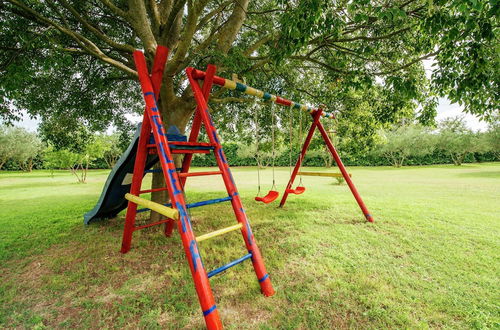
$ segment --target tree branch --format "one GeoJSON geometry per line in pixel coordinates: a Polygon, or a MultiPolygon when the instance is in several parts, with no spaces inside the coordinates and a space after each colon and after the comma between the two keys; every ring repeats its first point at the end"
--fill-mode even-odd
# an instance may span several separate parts
{"type": "Polygon", "coordinates": [[[145,5],[143,0],[129,0],[129,6],[128,19],[137,35],[141,40],[144,46],[146,52],[151,55],[155,53],[157,44],[153,32],[151,30],[145,5]]]}
{"type": "Polygon", "coordinates": [[[386,71],[376,72],[372,74],[377,75],[388,75],[398,71],[400,71],[413,65],[416,63],[438,54],[440,50],[438,50],[422,56],[396,68],[386,71]]]}
{"type": "Polygon", "coordinates": [[[237,102],[240,103],[253,103],[255,100],[252,98],[232,97],[227,96],[229,97],[219,98],[210,97],[210,102],[221,104],[237,102]]]}
{"type": "Polygon", "coordinates": [[[80,34],[67,28],[48,18],[40,14],[34,10],[17,0],[6,0],[20,10],[19,14],[29,19],[33,19],[40,24],[47,26],[52,26],[62,33],[68,36],[74,40],[91,55],[131,75],[136,75],[137,73],[123,63],[111,58],[105,54],[92,42],[80,34]]]}
{"type": "Polygon", "coordinates": [[[166,74],[172,76],[176,73],[184,61],[193,37],[196,31],[197,20],[199,16],[201,10],[208,0],[203,0],[198,2],[198,6],[194,5],[192,1],[188,1],[188,13],[182,36],[173,58],[167,63],[166,74]]]}
{"type": "Polygon", "coordinates": [[[112,0],[98,0],[114,13],[117,15],[122,17],[123,18],[127,18],[128,15],[127,12],[119,8],[115,5],[113,4],[112,0]]]}
{"type": "Polygon", "coordinates": [[[100,39],[106,43],[110,46],[118,50],[126,52],[130,54],[134,52],[135,48],[130,45],[120,43],[116,42],[92,25],[79,14],[66,0],[58,0],[62,5],[65,8],[86,28],[100,39]]]}
{"type": "Polygon", "coordinates": [[[305,56],[300,56],[296,55],[298,56],[292,56],[289,58],[297,60],[305,61],[317,64],[331,71],[343,74],[351,74],[351,72],[335,68],[330,65],[313,58],[305,56]]]}
{"type": "Polygon", "coordinates": [[[235,39],[237,34],[240,30],[243,23],[246,17],[246,11],[248,6],[249,0],[235,0],[235,5],[233,11],[225,25],[223,27],[219,35],[218,46],[222,53],[227,53],[231,45],[235,39]]]}

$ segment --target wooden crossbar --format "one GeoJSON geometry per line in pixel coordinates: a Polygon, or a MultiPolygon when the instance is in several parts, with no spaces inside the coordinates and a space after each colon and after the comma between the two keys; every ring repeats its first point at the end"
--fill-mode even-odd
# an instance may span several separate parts
{"type": "MultiPolygon", "coordinates": [[[[300,171],[296,174],[304,176],[314,176],[331,177],[343,177],[342,173],[337,173],[319,172],[300,172],[300,171]]],[[[349,173],[349,177],[352,177],[352,174],[349,173]]]]}
{"type": "Polygon", "coordinates": [[[238,223],[238,224],[209,233],[196,237],[196,241],[199,242],[227,233],[242,228],[242,224],[240,223],[238,223]]]}
{"type": "Polygon", "coordinates": [[[129,193],[125,194],[126,199],[134,203],[145,207],[169,218],[172,219],[178,220],[179,216],[179,214],[178,210],[159,204],[131,194],[129,193]]]}

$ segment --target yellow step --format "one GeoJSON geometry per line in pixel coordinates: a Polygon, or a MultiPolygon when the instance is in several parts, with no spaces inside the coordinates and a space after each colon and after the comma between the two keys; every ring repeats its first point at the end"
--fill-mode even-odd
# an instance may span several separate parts
{"type": "Polygon", "coordinates": [[[179,213],[178,210],[159,204],[131,194],[129,193],[128,193],[124,195],[126,199],[136,204],[143,206],[163,215],[171,219],[175,219],[176,221],[179,217],[179,213]]]}
{"type": "Polygon", "coordinates": [[[238,224],[212,232],[196,237],[196,241],[199,242],[227,233],[242,228],[242,224],[240,223],[238,223],[238,224]]]}

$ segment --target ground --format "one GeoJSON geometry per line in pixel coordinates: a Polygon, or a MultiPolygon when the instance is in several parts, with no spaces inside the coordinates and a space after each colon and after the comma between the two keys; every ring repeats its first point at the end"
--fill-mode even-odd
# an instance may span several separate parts
{"type": "MultiPolygon", "coordinates": [[[[346,185],[336,185],[334,179],[321,177],[303,178],[307,189],[303,195],[290,197],[285,209],[277,209],[277,204],[263,205],[252,201],[256,190],[256,172],[254,168],[234,168],[233,173],[277,294],[270,298],[262,296],[250,263],[243,263],[211,279],[222,321],[230,329],[279,328],[500,328],[499,237],[500,163],[475,165],[392,168],[350,168],[353,178],[376,222],[366,223],[346,185]]],[[[83,226],[83,214],[94,206],[109,171],[91,171],[88,184],[77,184],[70,173],[36,171],[31,174],[0,172],[0,327],[5,328],[104,328],[202,328],[204,324],[178,234],[170,238],[162,236],[160,228],[155,227],[135,233],[131,252],[125,255],[119,253],[124,216],[88,226],[83,226]]],[[[200,243],[204,265],[210,270],[246,254],[239,233],[234,233],[200,243]]],[[[193,227],[197,235],[235,224],[229,204],[223,203],[193,210],[193,227]]],[[[189,202],[224,196],[222,182],[218,177],[188,178],[187,194],[189,202]]],[[[288,176],[288,168],[277,169],[277,179],[282,192],[288,176]]],[[[264,187],[270,186],[271,170],[264,170],[264,187]]]]}

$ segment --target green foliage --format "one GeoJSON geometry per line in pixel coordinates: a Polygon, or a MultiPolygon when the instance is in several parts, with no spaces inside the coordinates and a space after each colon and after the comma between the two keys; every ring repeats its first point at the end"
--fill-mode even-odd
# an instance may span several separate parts
{"type": "Polygon", "coordinates": [[[500,115],[498,112],[490,124],[488,130],[484,135],[484,142],[486,146],[486,150],[496,155],[497,158],[500,158],[500,115]]]}
{"type": "Polygon", "coordinates": [[[438,139],[438,147],[449,155],[455,165],[461,165],[466,156],[470,153],[484,151],[485,146],[481,143],[482,141],[477,134],[468,129],[462,116],[443,120],[439,126],[440,133],[438,139]]]}
{"type": "Polygon", "coordinates": [[[429,43],[437,49],[436,64],[433,73],[432,84],[441,95],[447,95],[451,101],[464,105],[466,111],[470,113],[490,117],[499,107],[500,73],[500,61],[498,55],[500,51],[499,34],[499,27],[500,7],[498,1],[494,0],[456,0],[452,1],[441,0],[432,2],[433,6],[429,10],[429,14],[421,23],[421,30],[424,35],[429,37],[429,43]]]}
{"type": "Polygon", "coordinates": [[[10,133],[8,128],[4,126],[0,126],[0,170],[4,164],[13,157],[15,153],[15,149],[14,149],[12,144],[11,143],[10,133]]]}
{"type": "Polygon", "coordinates": [[[105,137],[98,136],[93,138],[91,142],[87,144],[81,152],[77,152],[67,149],[56,149],[52,146],[48,147],[45,153],[44,166],[52,171],[55,169],[68,169],[76,178],[79,183],[85,183],[87,179],[88,169],[94,161],[100,158],[104,158],[106,153],[110,151],[111,146],[105,142],[105,137]]]}
{"type": "MultiPolygon", "coordinates": [[[[279,2],[284,11],[280,18],[280,47],[275,48],[273,55],[279,62],[291,58],[312,59],[311,63],[317,64],[332,81],[342,77],[343,83],[351,88],[367,88],[373,83],[376,75],[385,76],[384,89],[394,95],[395,105],[399,102],[418,101],[421,106],[419,118],[422,122],[431,122],[435,115],[435,94],[446,95],[453,101],[464,105],[467,112],[488,117],[499,107],[498,91],[500,87],[498,19],[499,9],[498,2],[486,0],[422,1],[379,3],[370,1],[334,2],[323,0],[302,0],[294,2],[283,1],[279,2]],[[425,82],[425,77],[419,65],[411,65],[433,56],[437,62],[433,70],[431,91],[425,82]],[[328,63],[335,63],[333,69],[328,63]],[[423,54],[419,59],[415,54],[423,54]]],[[[390,106],[385,112],[391,113],[390,106]]]]}
{"type": "MultiPolygon", "coordinates": [[[[176,59],[169,62],[160,106],[171,120],[183,117],[177,124],[185,126],[193,108],[189,88],[182,73],[186,66],[204,67],[209,63],[216,63],[225,78],[236,72],[254,87],[312,105],[326,104],[328,109],[339,113],[339,130],[351,135],[342,136],[352,142],[345,145],[360,150],[363,139],[371,144],[377,130],[404,118],[415,119],[425,124],[432,124],[436,113],[436,95],[446,95],[465,106],[466,111],[487,117],[498,107],[499,76],[498,1],[437,0],[397,1],[390,2],[306,0],[249,2],[247,9],[233,3],[220,1],[194,1],[185,6],[174,6],[181,11],[171,16],[168,9],[154,11],[158,1],[149,1],[145,7],[125,1],[115,1],[118,10],[107,2],[77,1],[71,0],[58,7],[47,1],[5,1],[0,4],[3,13],[0,26],[0,115],[7,120],[19,119],[20,108],[41,117],[43,137],[59,148],[68,148],[80,152],[88,135],[80,129],[83,125],[91,132],[104,131],[110,125],[127,126],[126,114],[142,112],[142,100],[133,71],[132,53],[133,49],[144,49],[150,63],[154,45],[168,45],[176,59]],[[423,69],[422,60],[432,58],[437,62],[432,77],[432,89],[423,69]],[[227,30],[236,29],[228,50],[220,47],[221,39],[229,38],[227,30]],[[148,18],[136,25],[138,17],[148,18]],[[232,15],[242,8],[245,14],[232,15]],[[231,21],[232,17],[240,17],[240,21],[231,21]]],[[[253,117],[251,101],[235,92],[223,91],[213,97],[211,105],[222,131],[248,139],[248,120],[253,117]]],[[[286,119],[286,112],[277,112],[277,121],[286,119]]],[[[265,129],[270,120],[262,118],[265,129]]]]}
{"type": "Polygon", "coordinates": [[[31,171],[33,167],[35,158],[39,155],[43,148],[43,144],[35,133],[30,132],[23,128],[17,127],[0,126],[0,170],[7,161],[15,164],[24,171],[31,171]]]}
{"type": "Polygon", "coordinates": [[[387,158],[393,166],[398,167],[402,166],[409,156],[424,156],[432,153],[435,148],[435,139],[426,128],[420,126],[408,125],[403,125],[394,127],[388,130],[384,130],[380,131],[381,139],[380,143],[374,152],[387,158]]]}
{"type": "Polygon", "coordinates": [[[112,168],[115,164],[123,152],[124,151],[121,147],[120,142],[120,135],[117,133],[109,135],[97,135],[94,139],[94,144],[99,145],[101,149],[101,153],[96,154],[96,158],[103,158],[108,168],[112,168]]]}

